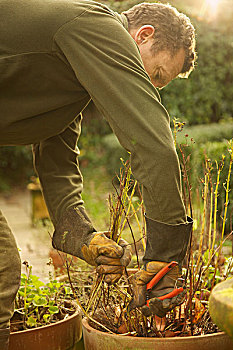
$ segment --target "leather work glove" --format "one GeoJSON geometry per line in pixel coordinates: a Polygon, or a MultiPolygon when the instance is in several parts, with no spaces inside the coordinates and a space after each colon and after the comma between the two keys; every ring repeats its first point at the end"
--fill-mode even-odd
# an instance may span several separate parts
{"type": "Polygon", "coordinates": [[[162,318],[170,311],[177,306],[183,303],[186,294],[185,290],[179,294],[171,298],[162,300],[157,298],[160,297],[173,291],[175,287],[181,287],[177,281],[179,277],[179,269],[178,265],[172,268],[153,288],[150,292],[149,298],[149,306],[150,307],[146,306],[147,298],[146,292],[147,285],[158,272],[163,268],[169,264],[165,262],[154,261],[146,263],[146,268],[138,271],[132,278],[132,280],[134,295],[133,299],[130,302],[127,309],[130,311],[137,307],[141,307],[142,313],[147,317],[152,315],[156,315],[161,318],[162,318]]]}
{"type": "Polygon", "coordinates": [[[83,207],[79,206],[72,208],[68,208],[64,213],[55,227],[56,228],[54,233],[52,243],[54,248],[64,252],[78,257],[84,260],[91,265],[97,267],[97,273],[105,275],[104,280],[109,284],[117,283],[131,259],[131,248],[129,244],[122,239],[119,240],[118,244],[108,237],[109,232],[96,232],[92,224],[83,207]]]}
{"type": "Polygon", "coordinates": [[[89,263],[90,265],[97,266],[96,270],[100,275],[105,274],[105,279],[104,277],[105,282],[109,284],[113,284],[117,282],[120,278],[124,272],[126,266],[130,263],[132,254],[130,245],[126,241],[122,239],[119,240],[118,244],[111,239],[108,238],[109,232],[98,233],[97,231],[93,236],[89,243],[84,245],[81,249],[83,256],[85,261],[89,263]]]}

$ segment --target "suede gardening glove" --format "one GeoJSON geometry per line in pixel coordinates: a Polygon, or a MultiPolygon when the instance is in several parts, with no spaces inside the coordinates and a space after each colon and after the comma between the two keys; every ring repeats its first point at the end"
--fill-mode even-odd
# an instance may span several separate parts
{"type": "Polygon", "coordinates": [[[108,237],[109,232],[96,232],[89,218],[86,213],[84,208],[79,206],[80,207],[70,208],[64,213],[56,227],[53,237],[53,247],[64,252],[78,257],[84,260],[91,265],[97,267],[97,272],[102,275],[104,275],[104,280],[109,284],[115,283],[119,280],[123,273],[125,268],[129,263],[131,259],[131,248],[129,244],[121,238],[118,243],[118,244],[108,237]]]}
{"type": "Polygon", "coordinates": [[[145,269],[140,269],[132,278],[132,282],[133,286],[134,296],[128,306],[128,312],[137,307],[142,307],[141,310],[145,316],[157,315],[158,317],[163,318],[166,314],[168,312],[183,302],[186,294],[185,290],[176,296],[167,299],[161,300],[157,297],[160,297],[171,292],[176,288],[183,287],[178,279],[179,277],[179,269],[178,265],[171,269],[153,288],[150,292],[149,297],[149,306],[150,307],[146,306],[147,298],[147,291],[146,289],[147,285],[158,272],[163,268],[168,265],[168,263],[156,261],[152,261],[147,263],[145,269]]]}
{"type": "Polygon", "coordinates": [[[105,275],[104,281],[109,284],[113,284],[117,282],[120,278],[124,272],[126,266],[130,263],[131,259],[131,247],[125,240],[121,239],[119,240],[118,244],[111,239],[108,238],[110,232],[100,232],[92,235],[92,237],[89,243],[83,245],[81,249],[84,260],[90,264],[90,265],[97,266],[96,271],[101,275],[105,275]]]}
{"type": "Polygon", "coordinates": [[[145,215],[146,220],[147,234],[147,241],[145,254],[143,258],[144,264],[144,269],[139,270],[132,278],[134,296],[128,306],[129,311],[137,307],[142,307],[142,312],[147,316],[154,314],[161,318],[165,316],[167,312],[179,305],[183,302],[185,295],[185,291],[174,297],[162,300],[157,298],[160,297],[171,292],[176,288],[183,287],[178,280],[184,258],[186,254],[188,243],[189,243],[192,229],[193,220],[187,216],[187,221],[183,223],[173,225],[155,221],[145,215]],[[146,292],[147,285],[158,272],[172,261],[178,262],[178,265],[169,271],[151,291],[149,297],[149,307],[146,306],[147,297],[146,292]]]}

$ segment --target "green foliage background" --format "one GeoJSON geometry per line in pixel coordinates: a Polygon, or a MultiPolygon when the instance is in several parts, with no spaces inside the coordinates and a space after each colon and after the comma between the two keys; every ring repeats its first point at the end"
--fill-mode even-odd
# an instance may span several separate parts
{"type": "Polygon", "coordinates": [[[32,163],[32,157],[31,146],[1,146],[0,149],[0,191],[7,191],[12,187],[16,187],[20,186],[29,180],[30,176],[34,174],[32,163]]]}
{"type": "Polygon", "coordinates": [[[217,122],[221,120],[227,120],[232,118],[233,108],[233,59],[233,33],[224,33],[220,28],[216,29],[214,25],[193,19],[193,22],[197,30],[197,45],[198,59],[195,71],[191,74],[189,79],[177,79],[170,83],[165,89],[161,90],[162,99],[170,114],[175,117],[182,116],[183,120],[187,121],[190,125],[217,122]]]}

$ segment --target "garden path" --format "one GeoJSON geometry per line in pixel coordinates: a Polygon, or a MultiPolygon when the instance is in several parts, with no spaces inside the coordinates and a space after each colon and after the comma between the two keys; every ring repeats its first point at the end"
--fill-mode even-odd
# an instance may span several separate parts
{"type": "MultiPolygon", "coordinates": [[[[32,267],[32,273],[40,277],[43,281],[47,281],[49,276],[49,271],[53,272],[53,267],[48,265],[49,259],[49,251],[51,247],[51,240],[47,229],[41,226],[33,226],[31,219],[31,198],[28,190],[15,190],[9,193],[0,195],[0,208],[6,218],[11,229],[16,239],[18,247],[20,248],[20,253],[22,262],[26,260],[32,267]]],[[[22,272],[25,269],[22,265],[22,272]]]]}

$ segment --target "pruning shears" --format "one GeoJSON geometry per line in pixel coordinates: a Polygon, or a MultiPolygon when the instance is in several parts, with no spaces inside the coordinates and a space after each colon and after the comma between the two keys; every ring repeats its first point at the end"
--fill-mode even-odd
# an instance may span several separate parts
{"type": "MultiPolygon", "coordinates": [[[[179,264],[175,261],[173,261],[159,271],[152,279],[147,285],[147,289],[146,294],[147,302],[146,304],[149,308],[150,294],[150,293],[152,289],[162,278],[164,276],[173,268],[179,264]]],[[[174,297],[184,291],[184,288],[182,287],[178,288],[176,288],[172,291],[169,293],[159,297],[157,298],[161,300],[168,299],[174,297]]]]}

